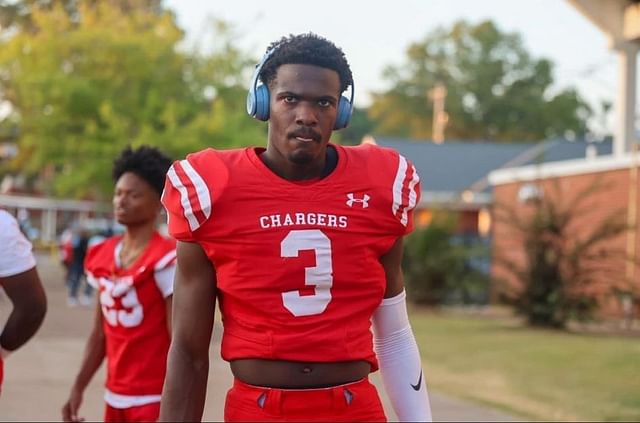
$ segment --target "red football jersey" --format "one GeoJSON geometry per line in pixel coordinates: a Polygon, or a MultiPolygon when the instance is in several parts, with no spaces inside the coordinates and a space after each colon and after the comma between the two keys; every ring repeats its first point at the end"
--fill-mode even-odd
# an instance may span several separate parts
{"type": "Polygon", "coordinates": [[[218,151],[209,149],[190,155],[184,160],[175,162],[168,173],[163,198],[168,213],[170,234],[179,240],[199,243],[215,266],[223,323],[222,357],[226,360],[257,358],[320,362],[367,360],[377,370],[377,362],[373,351],[370,317],[382,300],[386,285],[385,274],[379,258],[389,250],[396,240],[412,229],[412,211],[419,199],[419,178],[412,164],[393,150],[369,145],[346,147],[336,145],[338,165],[329,176],[314,182],[297,183],[280,178],[265,166],[259,156],[263,148],[218,151]]]}
{"type": "Polygon", "coordinates": [[[156,280],[161,271],[175,265],[175,241],[164,238],[155,232],[146,249],[129,268],[123,269],[118,266],[118,253],[122,236],[112,237],[88,250],[85,265],[88,281],[98,289],[103,316],[103,326],[106,339],[107,369],[107,389],[115,394],[136,396],[145,395],[156,395],[161,393],[166,370],[166,360],[170,342],[170,338],[167,326],[166,304],[165,297],[172,294],[172,286],[168,286],[156,280]]]}

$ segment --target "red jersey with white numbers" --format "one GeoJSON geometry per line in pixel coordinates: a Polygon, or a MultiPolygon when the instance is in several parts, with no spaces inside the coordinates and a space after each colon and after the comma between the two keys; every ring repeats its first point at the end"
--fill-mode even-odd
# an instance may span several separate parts
{"type": "Polygon", "coordinates": [[[118,250],[122,237],[118,236],[110,238],[90,249],[87,254],[85,265],[88,281],[98,289],[103,319],[103,327],[106,339],[107,371],[106,387],[112,393],[131,396],[156,395],[161,394],[166,368],[166,361],[170,340],[167,323],[165,296],[171,295],[172,287],[162,288],[156,279],[157,274],[175,265],[175,241],[164,238],[155,232],[145,250],[129,268],[123,269],[119,267],[118,250]]]}
{"type": "Polygon", "coordinates": [[[264,150],[260,148],[219,151],[209,149],[187,156],[186,160],[175,162],[168,173],[163,198],[169,217],[169,233],[179,240],[199,243],[215,266],[224,330],[221,354],[225,360],[256,358],[316,362],[366,360],[377,370],[369,319],[382,300],[386,285],[385,274],[379,258],[387,252],[398,238],[412,229],[412,211],[419,199],[419,178],[412,164],[393,150],[368,145],[345,147],[336,145],[338,165],[329,176],[314,182],[297,183],[280,178],[265,166],[259,156],[264,150]]]}

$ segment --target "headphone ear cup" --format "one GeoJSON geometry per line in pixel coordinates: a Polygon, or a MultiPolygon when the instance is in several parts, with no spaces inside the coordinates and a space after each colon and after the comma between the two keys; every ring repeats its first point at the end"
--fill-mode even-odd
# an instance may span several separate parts
{"type": "Polygon", "coordinates": [[[337,111],[336,120],[334,124],[334,130],[342,129],[347,127],[349,123],[351,117],[352,109],[350,101],[345,96],[341,96],[338,104],[337,111]]]}
{"type": "Polygon", "coordinates": [[[268,88],[266,85],[261,85],[256,88],[255,97],[255,113],[253,116],[257,119],[263,121],[268,121],[270,113],[269,108],[270,96],[268,88]]]}

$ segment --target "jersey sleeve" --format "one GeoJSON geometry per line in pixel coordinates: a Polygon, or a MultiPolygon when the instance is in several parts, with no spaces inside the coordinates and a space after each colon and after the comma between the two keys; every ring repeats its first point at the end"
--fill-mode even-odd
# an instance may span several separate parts
{"type": "Polygon", "coordinates": [[[22,233],[15,218],[5,211],[0,211],[0,277],[6,277],[19,274],[31,269],[36,266],[36,262],[32,252],[32,245],[22,233]]]}
{"type": "Polygon", "coordinates": [[[395,150],[390,148],[369,145],[363,147],[367,155],[368,173],[372,179],[378,181],[378,186],[385,200],[382,212],[389,220],[394,229],[392,229],[397,236],[402,236],[412,232],[414,211],[420,200],[421,189],[420,184],[420,178],[413,163],[395,150]]]}
{"type": "Polygon", "coordinates": [[[183,241],[195,241],[194,233],[208,220],[212,212],[212,199],[210,188],[205,179],[205,174],[203,170],[205,162],[204,152],[189,155],[186,159],[174,162],[167,174],[162,198],[162,202],[167,212],[169,234],[175,239],[183,241]]]}
{"type": "Polygon", "coordinates": [[[412,162],[401,155],[397,153],[396,158],[397,166],[392,188],[392,204],[391,211],[393,215],[401,225],[402,236],[409,233],[413,230],[413,223],[414,211],[420,200],[421,191],[420,178],[412,162]]]}
{"type": "Polygon", "coordinates": [[[154,267],[154,277],[157,287],[165,299],[173,294],[173,286],[176,267],[176,250],[173,249],[160,258],[154,267]]]}

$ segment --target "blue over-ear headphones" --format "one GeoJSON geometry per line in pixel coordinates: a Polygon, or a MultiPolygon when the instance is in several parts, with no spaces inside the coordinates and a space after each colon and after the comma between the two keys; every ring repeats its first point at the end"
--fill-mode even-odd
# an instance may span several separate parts
{"type": "MultiPolygon", "coordinates": [[[[259,78],[262,68],[266,62],[273,54],[277,47],[267,51],[256,67],[248,94],[246,104],[248,114],[253,117],[259,120],[264,121],[268,120],[270,114],[269,110],[270,96],[268,88],[265,84],[258,85],[259,78]]],[[[339,100],[337,108],[336,119],[333,130],[338,130],[348,126],[353,111],[354,85],[352,81],[350,99],[342,95],[339,100]]]]}

